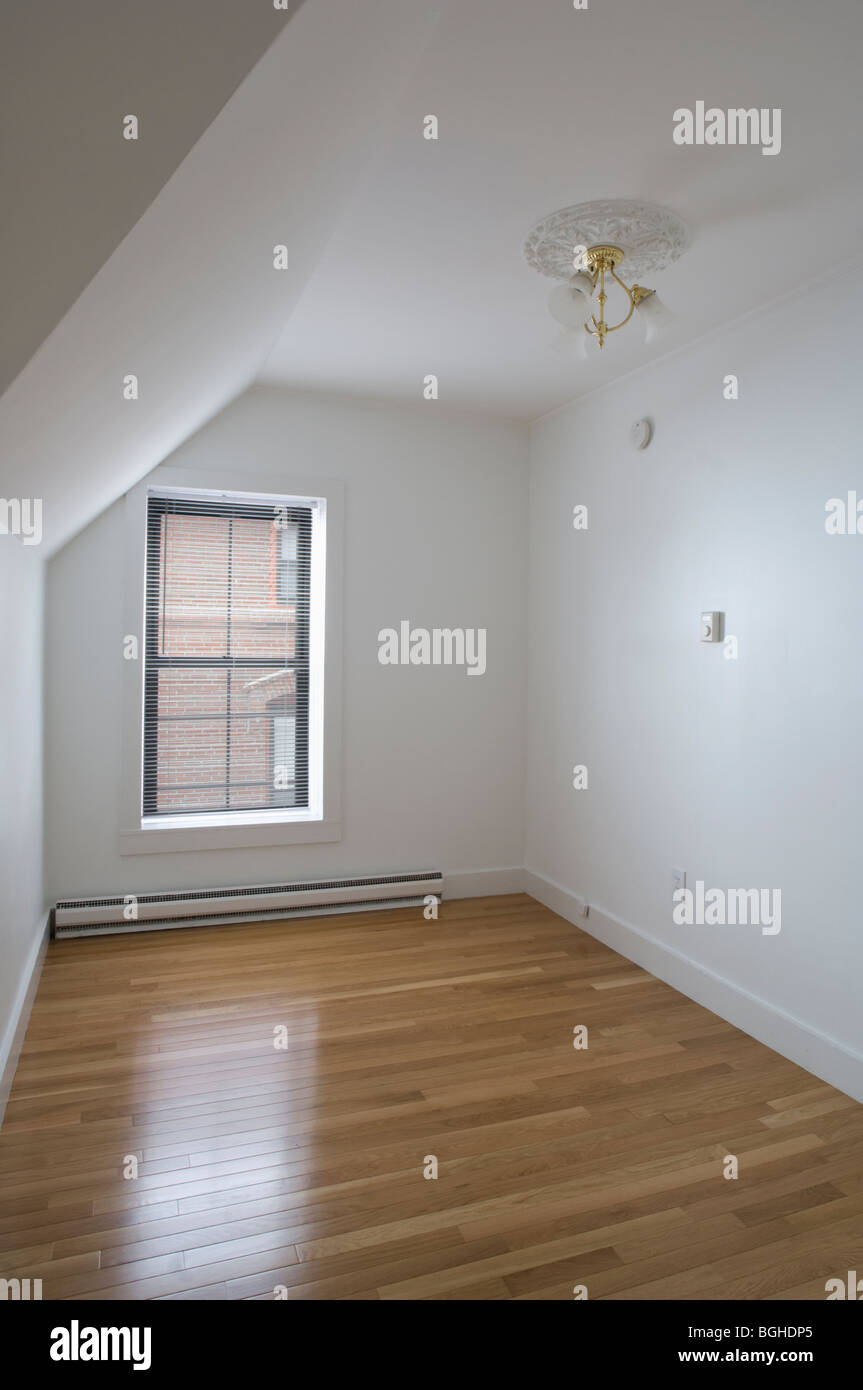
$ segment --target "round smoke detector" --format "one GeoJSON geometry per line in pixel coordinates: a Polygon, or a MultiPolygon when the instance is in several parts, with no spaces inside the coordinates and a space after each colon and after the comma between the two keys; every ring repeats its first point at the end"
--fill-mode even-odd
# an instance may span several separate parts
{"type": "Polygon", "coordinates": [[[642,418],[633,425],[630,430],[630,439],[633,446],[638,449],[643,449],[647,447],[652,440],[653,429],[651,421],[647,418],[642,418]]]}
{"type": "Polygon", "coordinates": [[[524,257],[533,268],[551,278],[568,281],[578,268],[574,263],[575,248],[610,244],[624,251],[623,272],[629,283],[662,270],[686,250],[690,240],[685,224],[675,213],[652,204],[619,199],[582,203],[559,210],[542,219],[532,230],[524,245],[524,257]]]}

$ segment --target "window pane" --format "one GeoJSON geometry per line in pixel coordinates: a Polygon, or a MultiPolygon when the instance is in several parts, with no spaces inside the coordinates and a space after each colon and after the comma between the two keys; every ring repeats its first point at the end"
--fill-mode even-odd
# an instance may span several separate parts
{"type": "Polygon", "coordinates": [[[297,719],[297,695],[306,683],[302,674],[292,669],[264,667],[216,668],[196,667],[160,668],[150,723],[154,733],[156,774],[150,813],[199,809],[230,809],[303,805],[306,799],[307,752],[303,744],[304,725],[297,719]]]}
{"type": "Polygon", "coordinates": [[[205,517],[169,514],[162,518],[163,540],[161,561],[158,653],[168,656],[225,656],[228,651],[228,583],[230,548],[230,522],[222,517],[205,517]]]}
{"type": "Polygon", "coordinates": [[[292,659],[299,655],[298,629],[307,620],[308,586],[300,587],[301,549],[300,528],[295,521],[282,522],[271,517],[258,519],[243,518],[234,521],[231,551],[231,617],[230,654],[235,657],[260,657],[292,659]]]}

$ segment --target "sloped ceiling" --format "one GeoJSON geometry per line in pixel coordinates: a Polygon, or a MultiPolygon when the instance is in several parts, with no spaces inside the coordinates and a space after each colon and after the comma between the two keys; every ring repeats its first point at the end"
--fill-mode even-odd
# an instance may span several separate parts
{"type": "MultiPolygon", "coordinates": [[[[666,204],[686,219],[693,246],[654,286],[679,316],[663,351],[680,346],[859,254],[863,221],[863,149],[858,137],[859,58],[863,13],[859,0],[655,0],[590,0],[586,11],[564,0],[542,5],[505,0],[307,0],[281,32],[0,399],[0,495],[43,498],[46,548],[55,549],[161,461],[253,381],[419,402],[424,375],[439,376],[441,404],[530,419],[655,357],[633,327],[583,365],[552,351],[558,329],[546,311],[549,283],[524,264],[520,249],[532,223],[561,205],[622,196],[666,204]],[[718,107],[782,108],[782,153],[765,157],[757,147],[679,147],[672,140],[673,111],[702,101],[718,107]],[[422,140],[423,117],[439,116],[440,140],[422,140]],[[273,269],[273,246],[288,245],[289,270],[273,269]],[[139,400],[123,400],[123,377],[138,376],[139,400]]],[[[135,214],[132,195],[119,198],[111,229],[99,243],[100,199],[85,178],[74,238],[85,242],[78,270],[41,280],[19,244],[20,295],[34,299],[33,335],[51,319],[76,277],[88,275],[135,214]]],[[[142,47],[150,104],[162,80],[175,92],[195,29],[190,23],[176,63],[162,48],[172,43],[160,0],[142,6],[117,0],[142,47]]],[[[197,90],[205,91],[197,122],[233,78],[208,51],[190,67],[174,157],[191,134],[197,90]]],[[[41,152],[27,168],[62,214],[70,199],[75,139],[69,136],[60,171],[44,131],[41,152]]],[[[29,253],[51,261],[51,215],[29,253]]],[[[124,110],[135,106],[124,90],[107,87],[99,101],[124,110]]],[[[246,41],[238,70],[267,39],[263,28],[246,41]]],[[[802,325],[816,351],[821,325],[802,325]]],[[[222,0],[199,0],[208,12],[221,12],[222,0]]],[[[81,64],[69,24],[70,63],[81,64]]],[[[212,31],[201,21],[201,54],[212,31]]]]}
{"type": "Polygon", "coordinates": [[[49,554],[135,483],[249,384],[304,288],[356,177],[380,135],[380,123],[419,55],[434,16],[427,6],[396,0],[315,0],[300,9],[215,119],[150,206],[0,400],[0,490],[3,496],[42,497],[45,551],[49,554]],[[274,270],[273,247],[288,246],[289,269],[274,270]],[[123,399],[124,377],[138,376],[138,400],[123,399]]]}
{"type": "Polygon", "coordinates": [[[0,224],[0,393],[8,386],[140,216],[303,0],[294,0],[288,12],[239,0],[17,0],[4,6],[0,28],[0,186],[6,213],[0,224]],[[122,118],[131,113],[139,115],[141,138],[135,143],[122,139],[122,118]]]}

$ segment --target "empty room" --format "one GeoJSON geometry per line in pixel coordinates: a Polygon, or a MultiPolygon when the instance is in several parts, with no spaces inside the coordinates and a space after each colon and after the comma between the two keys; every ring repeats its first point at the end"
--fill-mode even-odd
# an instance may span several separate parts
{"type": "Polygon", "coordinates": [[[147,1370],[173,1345],[179,1303],[190,1327],[231,1329],[251,1302],[579,1302],[578,1327],[609,1337],[604,1309],[626,1301],[646,1337],[619,1356],[826,1364],[851,1316],[818,1306],[863,1298],[863,944],[855,875],[862,835],[863,519],[857,328],[863,293],[859,60],[863,15],[857,0],[533,0],[181,0],[13,0],[0,18],[4,189],[0,397],[0,1297],[56,1363],[121,1359],[147,1370]]]}

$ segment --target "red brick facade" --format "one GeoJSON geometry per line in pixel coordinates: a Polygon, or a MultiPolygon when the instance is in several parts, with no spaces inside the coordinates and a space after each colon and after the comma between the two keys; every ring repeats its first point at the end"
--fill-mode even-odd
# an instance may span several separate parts
{"type": "MultiPolygon", "coordinates": [[[[159,812],[293,805],[293,735],[296,700],[296,673],[268,666],[160,668],[158,675],[157,808],[159,812]]],[[[279,528],[272,519],[171,514],[162,517],[159,588],[158,651],[161,656],[212,657],[217,664],[227,657],[291,659],[296,653],[297,603],[290,600],[290,562],[284,557],[296,540],[296,528],[279,528]]]]}

